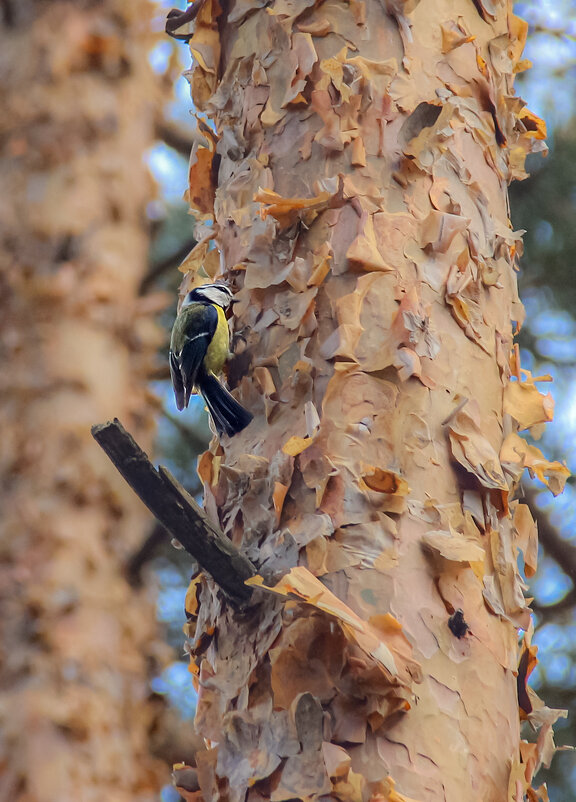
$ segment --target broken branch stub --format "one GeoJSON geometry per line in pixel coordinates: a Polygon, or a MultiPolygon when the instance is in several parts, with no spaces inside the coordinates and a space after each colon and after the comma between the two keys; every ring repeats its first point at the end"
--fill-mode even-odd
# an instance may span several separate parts
{"type": "Polygon", "coordinates": [[[134,491],[171,536],[177,539],[221,588],[236,608],[242,608],[250,599],[253,593],[243,582],[256,574],[256,568],[209,519],[196,502],[164,466],[155,468],[145,453],[117,419],[113,421],[93,426],[92,435],[134,491]]]}

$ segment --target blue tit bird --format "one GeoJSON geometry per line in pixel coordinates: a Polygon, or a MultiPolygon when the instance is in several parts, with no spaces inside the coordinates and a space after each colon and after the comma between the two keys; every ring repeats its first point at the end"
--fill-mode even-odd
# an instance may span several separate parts
{"type": "Polygon", "coordinates": [[[225,388],[218,379],[229,353],[229,330],[224,310],[234,301],[232,291],[226,285],[213,283],[197,287],[187,294],[172,330],[169,357],[170,370],[177,406],[180,411],[188,406],[191,393],[196,388],[203,396],[219,436],[226,434],[230,437],[242,431],[254,417],[225,388]]]}

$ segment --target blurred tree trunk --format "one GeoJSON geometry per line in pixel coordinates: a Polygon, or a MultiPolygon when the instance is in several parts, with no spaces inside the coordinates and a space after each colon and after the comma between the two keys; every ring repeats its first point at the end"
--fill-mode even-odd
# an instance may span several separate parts
{"type": "MultiPolygon", "coordinates": [[[[215,121],[218,141],[211,144],[208,130],[192,161],[190,200],[197,210],[210,216],[213,196],[217,243],[238,295],[234,318],[237,358],[230,364],[228,380],[257,418],[242,434],[213,446],[200,462],[208,510],[265,575],[287,573],[271,594],[259,589],[250,615],[232,615],[208,579],[197,583],[188,597],[199,691],[197,729],[218,746],[198,756],[198,778],[206,800],[313,799],[475,802],[524,799],[543,747],[521,743],[517,689],[518,630],[530,624],[515,556],[523,549],[528,573],[534,565],[534,529],[526,507],[511,499],[523,467],[540,459],[515,432],[551,418],[550,401],[540,394],[513,357],[512,326],[523,314],[517,295],[515,263],[520,241],[508,219],[507,183],[523,176],[525,154],[541,143],[543,126],[512,93],[527,30],[508,3],[460,0],[401,2],[281,0],[265,4],[199,2],[190,45],[196,63],[189,77],[196,106],[215,121]],[[208,181],[214,153],[219,157],[217,186],[208,181]]],[[[565,478],[565,468],[542,460],[540,475],[558,493],[565,478]]],[[[201,231],[191,267],[206,254],[201,231]]],[[[522,718],[532,715],[523,697],[522,718]]]]}
{"type": "Polygon", "coordinates": [[[90,426],[117,414],[146,445],[152,441],[154,406],[146,385],[160,339],[150,300],[147,310],[137,292],[148,260],[145,206],[154,192],[142,158],[152,141],[158,80],[147,63],[151,40],[151,6],[138,0],[95,2],[3,2],[0,33],[1,139],[0,172],[1,262],[0,463],[2,524],[0,656],[0,799],[12,802],[131,802],[156,799],[163,769],[148,754],[148,733],[151,723],[148,682],[152,659],[161,652],[156,638],[154,600],[144,592],[135,595],[123,577],[123,562],[144,534],[150,518],[90,437],[90,426]]]}

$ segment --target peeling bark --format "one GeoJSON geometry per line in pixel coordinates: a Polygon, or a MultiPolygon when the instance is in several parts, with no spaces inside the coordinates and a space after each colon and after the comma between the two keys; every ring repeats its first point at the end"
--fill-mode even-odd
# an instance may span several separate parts
{"type": "MultiPolygon", "coordinates": [[[[522,238],[509,227],[507,184],[524,176],[525,154],[542,147],[543,125],[513,92],[527,29],[505,2],[390,2],[283,0],[267,3],[198,1],[184,30],[195,61],[188,77],[196,107],[215,122],[216,135],[203,133],[192,151],[190,200],[202,220],[214,217],[215,228],[197,226],[199,245],[188,258],[182,293],[196,281],[201,263],[212,278],[221,267],[238,292],[233,321],[237,353],[229,368],[228,379],[256,420],[238,436],[214,443],[200,461],[207,510],[256,566],[292,570],[254,605],[252,617],[236,618],[208,580],[195,579],[190,630],[199,700],[196,728],[218,746],[198,756],[198,777],[204,800],[376,799],[430,802],[524,799],[536,768],[551,757],[550,715],[521,707],[521,716],[544,724],[546,747],[521,743],[516,673],[519,661],[518,631],[531,623],[516,559],[519,547],[533,568],[535,529],[513,495],[524,466],[559,493],[568,473],[561,463],[550,463],[516,433],[551,419],[552,405],[517,362],[511,321],[522,322],[515,269],[522,238]],[[221,254],[205,263],[211,237],[221,254]]],[[[523,684],[533,662],[524,655],[523,684]]],[[[528,638],[521,654],[533,656],[528,638]]]]}
{"type": "Polygon", "coordinates": [[[155,799],[166,770],[149,756],[148,738],[154,712],[148,702],[150,661],[162,659],[165,648],[156,640],[154,600],[145,592],[135,593],[123,577],[123,565],[146,531],[148,516],[89,436],[91,423],[120,413],[148,446],[152,439],[154,404],[146,386],[162,336],[153,319],[159,297],[137,298],[147,259],[145,207],[153,191],[141,157],[153,141],[155,104],[161,97],[148,63],[150,6],[136,0],[107,0],[103,2],[21,2],[4,4],[0,36],[1,105],[0,216],[1,341],[0,382],[2,398],[0,459],[2,524],[0,656],[0,799],[12,802],[131,802],[155,799]]]}

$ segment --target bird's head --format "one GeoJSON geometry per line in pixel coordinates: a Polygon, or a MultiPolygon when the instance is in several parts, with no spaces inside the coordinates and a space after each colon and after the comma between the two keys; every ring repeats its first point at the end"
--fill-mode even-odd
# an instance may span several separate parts
{"type": "Polygon", "coordinates": [[[182,304],[182,309],[195,302],[208,303],[214,304],[225,309],[234,301],[232,290],[227,285],[219,283],[212,283],[199,286],[188,292],[182,304]]]}

